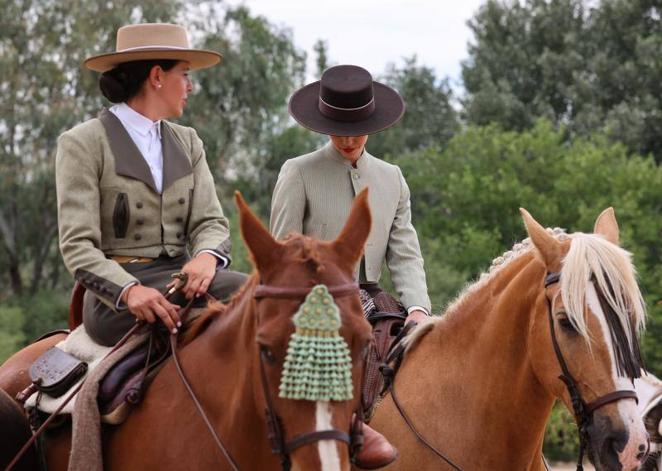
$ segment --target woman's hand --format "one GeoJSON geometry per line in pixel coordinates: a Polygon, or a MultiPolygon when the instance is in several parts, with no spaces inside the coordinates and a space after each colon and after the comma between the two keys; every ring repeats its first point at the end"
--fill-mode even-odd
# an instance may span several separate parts
{"type": "Polygon", "coordinates": [[[132,314],[138,319],[150,323],[154,323],[159,317],[171,333],[177,333],[177,327],[181,327],[181,321],[178,314],[179,306],[169,302],[158,290],[140,285],[133,285],[127,289],[123,297],[123,300],[132,314]]]}
{"type": "Polygon", "coordinates": [[[418,309],[416,309],[409,313],[406,319],[405,323],[414,322],[420,324],[428,322],[430,320],[430,316],[425,312],[418,309]]]}
{"type": "Polygon", "coordinates": [[[200,296],[206,293],[216,273],[217,261],[216,257],[209,253],[204,252],[199,254],[182,267],[181,272],[188,274],[188,280],[182,291],[187,299],[200,296]]]}

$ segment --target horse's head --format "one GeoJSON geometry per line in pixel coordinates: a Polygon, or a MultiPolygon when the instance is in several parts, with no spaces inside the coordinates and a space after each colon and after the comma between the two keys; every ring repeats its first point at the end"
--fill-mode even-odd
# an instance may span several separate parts
{"type": "Polygon", "coordinates": [[[276,422],[280,421],[273,446],[286,448],[281,455],[290,458],[294,469],[349,469],[348,443],[343,442],[351,436],[352,415],[360,406],[360,389],[364,360],[364,352],[371,335],[371,329],[364,317],[354,278],[355,268],[362,255],[364,245],[370,231],[371,219],[367,201],[367,191],[357,196],[344,229],[336,240],[326,242],[295,234],[281,242],[274,239],[238,195],[236,199],[239,208],[242,234],[255,266],[257,279],[253,302],[256,322],[256,342],[254,352],[260,371],[254,371],[254,387],[258,410],[269,410],[276,422]]]}
{"type": "Polygon", "coordinates": [[[647,435],[638,411],[632,381],[640,375],[641,360],[637,335],[644,326],[645,306],[637,284],[630,254],[618,246],[619,230],[613,211],[610,207],[597,218],[593,235],[580,233],[555,236],[535,221],[527,211],[521,210],[531,240],[537,251],[537,257],[546,268],[545,287],[537,290],[539,313],[532,319],[530,352],[535,374],[546,389],[561,399],[575,416],[582,434],[588,443],[590,459],[599,470],[635,470],[647,453],[648,446],[647,435]]]}

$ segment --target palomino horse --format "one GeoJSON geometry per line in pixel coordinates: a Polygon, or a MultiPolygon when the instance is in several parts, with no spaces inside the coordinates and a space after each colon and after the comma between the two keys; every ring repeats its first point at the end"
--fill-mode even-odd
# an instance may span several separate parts
{"type": "Polygon", "coordinates": [[[639,399],[639,409],[650,437],[651,443],[650,452],[648,458],[642,466],[640,471],[662,471],[662,381],[658,378],[651,374],[642,374],[642,377],[635,380],[635,386],[639,399]]]}
{"type": "Polygon", "coordinates": [[[391,394],[382,401],[371,424],[399,448],[401,459],[392,467],[401,470],[458,469],[469,470],[543,470],[542,446],[545,426],[556,397],[573,411],[570,389],[575,389],[575,402],[584,408],[588,418],[583,424],[590,447],[590,458],[598,470],[632,470],[640,464],[648,448],[646,433],[637,408],[631,378],[639,376],[640,370],[637,330],[644,327],[645,309],[628,253],[618,246],[618,227],[611,207],[596,220],[595,234],[569,234],[544,229],[525,210],[521,211],[530,238],[494,261],[492,268],[455,301],[444,316],[415,331],[408,342],[408,350],[393,383],[399,405],[420,435],[455,464],[453,468],[418,440],[402,418],[391,394]],[[566,387],[561,375],[573,386],[566,387]]]}
{"type": "MultiPolygon", "coordinates": [[[[357,196],[344,230],[335,241],[321,242],[302,236],[293,236],[283,242],[276,242],[237,194],[242,234],[257,270],[229,304],[213,306],[193,324],[179,350],[181,365],[213,428],[219,435],[238,468],[244,470],[272,470],[281,468],[280,457],[271,452],[265,409],[270,411],[282,435],[283,453],[294,470],[348,470],[350,457],[347,444],[353,413],[359,407],[360,381],[363,370],[364,352],[371,335],[369,324],[364,319],[356,285],[353,280],[354,269],[362,254],[371,224],[366,192],[357,196]],[[297,400],[279,397],[279,384],[294,327],[293,316],[315,285],[325,285],[333,299],[324,298],[325,304],[336,305],[340,314],[339,336],[347,343],[352,370],[346,370],[349,400],[297,400]]],[[[219,452],[170,360],[158,373],[141,403],[121,426],[104,428],[104,470],[180,470],[231,469],[229,461],[219,452]]],[[[68,432],[56,431],[47,435],[46,455],[50,470],[63,470],[67,468],[68,432]]]]}

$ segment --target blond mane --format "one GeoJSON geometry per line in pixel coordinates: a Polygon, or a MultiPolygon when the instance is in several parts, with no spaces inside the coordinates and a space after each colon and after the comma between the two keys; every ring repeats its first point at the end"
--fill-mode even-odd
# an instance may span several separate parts
{"type": "MultiPolygon", "coordinates": [[[[587,281],[593,277],[598,290],[602,292],[606,301],[616,315],[616,319],[627,339],[627,349],[631,352],[638,351],[636,333],[644,330],[646,314],[645,304],[636,280],[636,272],[631,261],[632,256],[629,252],[607,241],[601,235],[578,233],[570,235],[560,228],[546,228],[547,232],[560,241],[571,240],[570,249],[562,261],[561,280],[561,295],[570,321],[582,337],[591,345],[585,315],[587,281]]],[[[493,260],[487,272],[481,274],[477,281],[467,285],[464,289],[448,307],[445,314],[413,332],[406,341],[407,348],[411,348],[422,337],[433,328],[436,323],[444,322],[446,318],[456,312],[469,296],[484,287],[503,270],[524,255],[530,253],[533,248],[531,240],[527,238],[502,255],[493,260]]]]}

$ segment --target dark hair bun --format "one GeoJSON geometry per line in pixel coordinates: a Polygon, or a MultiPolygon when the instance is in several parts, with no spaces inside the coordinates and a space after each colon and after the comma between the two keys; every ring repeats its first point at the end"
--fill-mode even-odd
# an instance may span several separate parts
{"type": "Polygon", "coordinates": [[[122,71],[115,68],[102,74],[99,80],[99,85],[102,93],[111,103],[118,103],[125,102],[129,97],[129,92],[126,80],[126,74],[122,71]]]}

